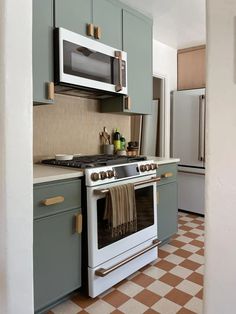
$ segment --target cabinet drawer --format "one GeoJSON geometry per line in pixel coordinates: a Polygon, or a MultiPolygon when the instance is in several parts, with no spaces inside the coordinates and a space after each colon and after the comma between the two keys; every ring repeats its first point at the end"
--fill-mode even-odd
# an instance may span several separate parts
{"type": "Polygon", "coordinates": [[[159,183],[158,181],[158,185],[165,184],[167,183],[176,181],[177,175],[177,164],[169,164],[165,165],[161,165],[157,170],[157,176],[161,177],[161,179],[159,183]]]}
{"type": "Polygon", "coordinates": [[[43,184],[39,184],[34,186],[34,218],[38,218],[62,212],[69,209],[80,208],[81,206],[81,180],[67,180],[65,181],[60,181],[47,183],[43,184]]]}

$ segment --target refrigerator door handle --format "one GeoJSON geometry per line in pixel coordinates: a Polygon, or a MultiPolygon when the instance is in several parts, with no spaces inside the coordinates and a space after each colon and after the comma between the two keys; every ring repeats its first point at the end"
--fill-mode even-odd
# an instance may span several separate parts
{"type": "Polygon", "coordinates": [[[199,97],[199,132],[198,151],[198,160],[204,162],[205,160],[205,97],[206,96],[202,95],[200,96],[199,97]]]}

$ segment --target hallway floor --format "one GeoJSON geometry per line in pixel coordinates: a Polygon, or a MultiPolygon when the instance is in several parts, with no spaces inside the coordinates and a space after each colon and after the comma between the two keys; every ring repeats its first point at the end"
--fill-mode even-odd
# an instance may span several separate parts
{"type": "Polygon", "coordinates": [[[162,246],[159,250],[159,261],[145,267],[97,298],[93,299],[78,295],[49,311],[48,314],[75,314],[79,313],[83,314],[87,313],[94,314],[106,314],[110,313],[117,314],[122,313],[133,314],[139,314],[143,313],[150,314],[154,313],[167,314],[191,314],[193,313],[202,314],[204,256],[204,218],[194,214],[188,214],[179,212],[179,231],[169,244],[162,246]]]}

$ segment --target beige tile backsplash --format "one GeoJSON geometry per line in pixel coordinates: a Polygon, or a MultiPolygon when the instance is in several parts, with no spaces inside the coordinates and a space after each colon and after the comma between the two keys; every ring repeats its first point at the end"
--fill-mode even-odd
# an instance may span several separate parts
{"type": "Polygon", "coordinates": [[[101,152],[99,133],[105,125],[110,133],[116,126],[128,141],[130,140],[130,117],[117,114],[99,113],[99,101],[63,95],[56,95],[56,100],[54,105],[50,105],[34,106],[33,111],[34,135],[33,152],[35,159],[42,156],[53,156],[56,154],[64,153],[73,154],[79,153],[84,154],[96,154],[101,152]]]}

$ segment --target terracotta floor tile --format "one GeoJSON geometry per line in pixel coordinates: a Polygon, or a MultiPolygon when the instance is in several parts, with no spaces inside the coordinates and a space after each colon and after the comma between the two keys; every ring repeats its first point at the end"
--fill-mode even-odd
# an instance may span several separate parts
{"type": "Polygon", "coordinates": [[[125,313],[120,311],[120,310],[117,309],[112,312],[110,313],[113,314],[123,314],[125,313]]]}
{"type": "Polygon", "coordinates": [[[169,254],[169,253],[161,249],[159,249],[158,252],[158,257],[160,258],[164,258],[168,256],[169,254]]]}
{"type": "Polygon", "coordinates": [[[139,274],[130,280],[133,282],[145,288],[155,281],[155,279],[142,273],[140,274],[139,274]]]}
{"type": "Polygon", "coordinates": [[[196,227],[197,229],[204,230],[205,229],[204,226],[200,225],[201,226],[196,227]]]}
{"type": "Polygon", "coordinates": [[[196,295],[195,297],[202,299],[203,299],[203,289],[201,289],[196,295]]]}
{"type": "Polygon", "coordinates": [[[145,266],[138,270],[141,272],[145,271],[146,269],[150,268],[150,264],[149,264],[145,266]]]}
{"type": "Polygon", "coordinates": [[[161,281],[173,287],[177,286],[182,280],[183,282],[183,278],[181,278],[178,276],[171,274],[172,273],[168,273],[166,274],[160,278],[158,279],[161,281]]]}
{"type": "Polygon", "coordinates": [[[204,221],[200,220],[196,218],[197,219],[195,219],[191,222],[193,223],[201,225],[204,224],[204,221]]]}
{"type": "Polygon", "coordinates": [[[192,256],[192,253],[188,251],[182,249],[178,249],[178,250],[174,252],[174,254],[180,256],[184,258],[188,258],[191,254],[192,256]]]}
{"type": "Polygon", "coordinates": [[[181,241],[176,240],[172,240],[170,243],[171,245],[176,247],[180,248],[185,245],[186,245],[186,243],[181,241]]]}
{"type": "Polygon", "coordinates": [[[195,262],[187,259],[185,259],[182,263],[178,264],[183,267],[194,271],[200,267],[202,265],[200,264],[195,262]]]}
{"type": "Polygon", "coordinates": [[[177,314],[196,314],[196,313],[189,310],[183,307],[180,311],[177,312],[177,314]]]}
{"type": "Polygon", "coordinates": [[[203,275],[199,274],[200,273],[193,272],[188,278],[187,276],[187,280],[188,280],[203,286],[203,275]]]}
{"type": "Polygon", "coordinates": [[[190,244],[194,246],[200,247],[200,248],[204,247],[204,242],[197,240],[193,240],[188,244],[190,244]]]}
{"type": "Polygon", "coordinates": [[[135,299],[141,303],[142,303],[150,307],[154,304],[161,299],[161,296],[148,290],[144,289],[144,290],[135,296],[134,299],[135,299]]]}
{"type": "Polygon", "coordinates": [[[45,314],[55,314],[51,311],[49,311],[45,314]]]}
{"type": "Polygon", "coordinates": [[[204,256],[204,249],[201,249],[198,251],[194,253],[202,256],[204,256]]]}
{"type": "Polygon", "coordinates": [[[198,237],[199,237],[199,235],[191,232],[186,232],[184,235],[184,236],[194,239],[198,237]]]}
{"type": "Polygon", "coordinates": [[[176,265],[170,262],[163,260],[160,261],[155,264],[154,265],[154,266],[164,270],[167,271],[168,271],[175,267],[176,265]]]}
{"type": "Polygon", "coordinates": [[[115,290],[111,292],[103,297],[102,300],[103,300],[112,305],[116,308],[117,308],[131,298],[127,296],[127,295],[123,293],[118,290],[115,290]]]}
{"type": "MultiPolygon", "coordinates": [[[[184,224],[187,223],[187,221],[183,220],[181,218],[180,219],[178,219],[178,222],[179,224],[184,224]]],[[[181,217],[181,216],[180,216],[181,217]]]]}
{"type": "Polygon", "coordinates": [[[160,314],[160,313],[154,310],[150,309],[148,309],[148,310],[143,313],[146,314],[160,314]]]}
{"type": "Polygon", "coordinates": [[[84,310],[81,311],[80,311],[76,314],[88,314],[90,313],[84,310]]]}
{"type": "Polygon", "coordinates": [[[175,288],[173,289],[164,297],[171,301],[182,306],[184,306],[192,297],[192,296],[186,293],[175,288]]]}
{"type": "MultiPolygon", "coordinates": [[[[193,229],[192,228],[187,226],[183,226],[185,225],[181,226],[178,228],[185,231],[189,231],[193,229]]],[[[187,224],[187,221],[186,222],[187,224]]]]}
{"type": "Polygon", "coordinates": [[[87,296],[81,295],[83,294],[79,294],[75,296],[70,299],[76,304],[82,308],[84,309],[85,308],[96,302],[98,299],[97,297],[95,298],[94,299],[87,296]]]}
{"type": "Polygon", "coordinates": [[[122,285],[128,281],[129,280],[125,279],[121,281],[115,285],[114,284],[114,288],[117,288],[122,285]]]}
{"type": "Polygon", "coordinates": [[[185,216],[195,219],[198,217],[198,214],[192,213],[190,215],[190,213],[185,216]]]}

